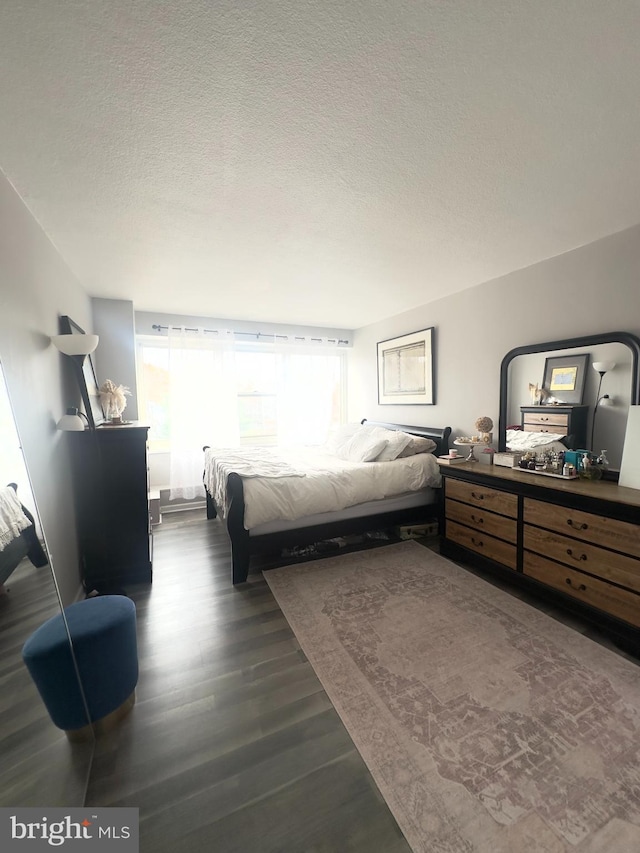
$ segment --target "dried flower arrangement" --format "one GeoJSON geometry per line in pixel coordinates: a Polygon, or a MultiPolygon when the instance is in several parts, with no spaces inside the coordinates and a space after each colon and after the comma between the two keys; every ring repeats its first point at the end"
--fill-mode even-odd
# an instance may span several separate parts
{"type": "Polygon", "coordinates": [[[492,440],[492,436],[493,422],[491,418],[486,416],[478,418],[475,423],[475,428],[480,436],[480,440],[486,444],[490,444],[492,440]]]}
{"type": "Polygon", "coordinates": [[[122,385],[117,386],[111,380],[107,380],[99,387],[99,399],[107,420],[114,422],[118,422],[126,406],[126,397],[131,395],[130,389],[122,385]]]}

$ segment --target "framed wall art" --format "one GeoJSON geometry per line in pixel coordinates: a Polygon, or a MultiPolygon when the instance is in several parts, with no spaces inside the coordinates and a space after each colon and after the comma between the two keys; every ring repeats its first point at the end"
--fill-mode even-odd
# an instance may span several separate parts
{"type": "Polygon", "coordinates": [[[545,363],[543,388],[554,401],[578,405],[582,403],[589,354],[546,358],[545,363]]]}
{"type": "Polygon", "coordinates": [[[434,393],[433,346],[434,336],[434,327],[377,343],[378,397],[378,403],[382,405],[431,405],[435,404],[434,393]]]}

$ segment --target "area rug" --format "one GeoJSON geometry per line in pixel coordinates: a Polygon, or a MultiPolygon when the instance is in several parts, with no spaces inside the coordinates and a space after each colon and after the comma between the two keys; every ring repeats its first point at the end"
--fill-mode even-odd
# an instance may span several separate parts
{"type": "Polygon", "coordinates": [[[409,843],[415,853],[629,853],[640,849],[640,668],[534,608],[410,540],[381,548],[265,572],[266,580],[409,843]]]}

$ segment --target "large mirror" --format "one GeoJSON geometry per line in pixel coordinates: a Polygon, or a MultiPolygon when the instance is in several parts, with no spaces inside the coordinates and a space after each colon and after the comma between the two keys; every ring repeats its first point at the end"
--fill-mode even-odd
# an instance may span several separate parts
{"type": "Polygon", "coordinates": [[[22,451],[2,368],[0,363],[0,806],[78,806],[83,805],[93,751],[93,743],[71,743],[63,732],[53,724],[22,659],[22,647],[30,635],[49,618],[60,613],[62,606],[22,451]]]}
{"type": "Polygon", "coordinates": [[[568,406],[582,405],[582,411],[576,411],[580,449],[586,449],[597,453],[606,449],[611,471],[619,471],[622,457],[629,405],[640,404],[639,366],[640,352],[640,339],[628,332],[612,332],[578,338],[525,345],[511,350],[502,361],[500,379],[499,449],[507,450],[507,429],[512,426],[522,426],[525,415],[523,409],[540,406],[539,412],[551,415],[554,407],[563,406],[563,391],[548,391],[549,366],[556,363],[563,365],[573,361],[579,367],[584,364],[584,375],[578,378],[584,381],[580,388],[581,400],[566,401],[568,406]]]}

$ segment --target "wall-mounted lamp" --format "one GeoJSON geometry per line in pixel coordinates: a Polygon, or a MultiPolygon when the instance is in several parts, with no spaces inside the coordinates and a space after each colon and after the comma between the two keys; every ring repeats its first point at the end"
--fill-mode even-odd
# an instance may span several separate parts
{"type": "Polygon", "coordinates": [[[600,393],[603,379],[606,373],[614,369],[617,363],[613,361],[603,361],[601,362],[593,362],[592,366],[595,371],[599,373],[599,379],[592,421],[590,449],[594,453],[594,438],[596,418],[599,406],[613,406],[615,401],[607,394],[601,396],[600,393]]]}
{"type": "Polygon", "coordinates": [[[85,424],[82,418],[84,418],[87,426],[89,426],[88,417],[78,409],[74,407],[71,407],[66,410],[66,414],[62,416],[57,423],[57,429],[64,431],[85,431],[85,424]]]}
{"type": "Polygon", "coordinates": [[[93,352],[97,347],[99,340],[99,336],[92,334],[63,334],[51,336],[51,340],[61,353],[72,356],[85,356],[93,352]]]}

